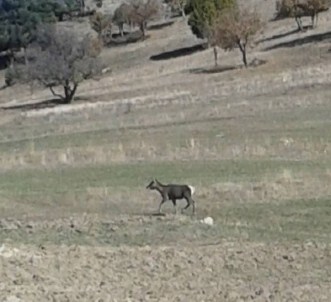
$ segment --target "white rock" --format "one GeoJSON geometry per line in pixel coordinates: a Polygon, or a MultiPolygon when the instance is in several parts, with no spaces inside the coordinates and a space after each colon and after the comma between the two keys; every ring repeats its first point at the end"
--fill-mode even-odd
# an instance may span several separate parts
{"type": "Polygon", "coordinates": [[[209,217],[205,217],[202,221],[201,219],[201,222],[208,225],[213,225],[214,221],[213,223],[213,218],[208,216],[209,217]]]}

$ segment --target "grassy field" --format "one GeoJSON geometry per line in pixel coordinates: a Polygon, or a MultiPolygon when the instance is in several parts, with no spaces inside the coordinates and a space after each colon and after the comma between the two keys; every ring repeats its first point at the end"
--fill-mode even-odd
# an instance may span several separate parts
{"type": "MultiPolygon", "coordinates": [[[[132,301],[329,301],[331,294],[330,252],[331,176],[331,134],[328,42],[323,42],[270,51],[262,50],[276,41],[262,43],[249,57],[263,57],[267,64],[246,70],[239,69],[218,73],[195,73],[191,70],[210,68],[213,54],[209,50],[165,61],[151,62],[148,57],[196,40],[187,36],[189,30],[182,21],[160,31],[151,31],[151,38],[137,45],[105,50],[101,56],[111,64],[121,54],[115,66],[116,73],[108,75],[96,82],[87,82],[80,87],[78,101],[68,106],[43,109],[17,109],[0,111],[0,251],[5,281],[0,284],[0,301],[132,301]],[[164,183],[186,183],[196,187],[197,216],[191,217],[191,207],[182,215],[175,215],[171,202],[164,204],[165,216],[154,216],[161,196],[144,188],[154,176],[164,183]],[[214,225],[208,226],[199,221],[208,215],[214,219],[214,225]]],[[[22,85],[0,91],[1,103],[42,100],[48,93],[36,90],[32,96],[22,85]]],[[[262,37],[270,36],[296,25],[286,21],[279,29],[271,23],[262,37]]],[[[222,53],[222,64],[238,64],[239,53],[222,53]]],[[[322,15],[321,33],[329,23],[327,15],[322,15]]],[[[309,32],[294,34],[296,38],[314,33],[309,32]]]]}

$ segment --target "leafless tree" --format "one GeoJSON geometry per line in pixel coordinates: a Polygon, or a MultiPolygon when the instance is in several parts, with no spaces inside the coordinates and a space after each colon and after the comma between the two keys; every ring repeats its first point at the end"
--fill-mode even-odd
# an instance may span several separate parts
{"type": "Polygon", "coordinates": [[[99,40],[105,43],[109,42],[107,40],[109,36],[109,34],[111,38],[112,21],[110,16],[108,15],[103,14],[100,12],[95,12],[94,14],[89,17],[90,26],[98,35],[99,40]]]}
{"type": "Polygon", "coordinates": [[[312,23],[312,28],[316,28],[318,21],[318,16],[320,12],[326,11],[329,9],[331,2],[330,0],[278,0],[276,3],[276,13],[275,20],[286,18],[294,18],[298,26],[298,28],[301,32],[303,29],[302,22],[301,18],[306,16],[311,17],[312,23]]]}
{"type": "Polygon", "coordinates": [[[166,0],[165,2],[169,4],[171,7],[173,9],[177,11],[179,10],[183,18],[187,17],[186,16],[185,11],[185,7],[188,1],[189,0],[166,0]]]}
{"type": "Polygon", "coordinates": [[[114,24],[115,24],[118,26],[120,33],[121,36],[124,36],[124,24],[132,25],[130,20],[131,12],[131,7],[128,3],[124,2],[119,6],[118,6],[114,12],[112,20],[114,24]]]}
{"type": "Polygon", "coordinates": [[[81,82],[98,74],[101,72],[101,66],[97,57],[101,51],[101,47],[98,40],[94,40],[87,36],[80,40],[74,32],[66,30],[59,30],[52,26],[43,27],[39,29],[36,41],[27,48],[28,64],[25,69],[24,76],[24,80],[30,83],[38,82],[49,88],[53,95],[57,97],[64,103],[70,103],[73,99],[78,86],[81,82]],[[63,93],[56,92],[55,88],[62,85],[63,93]]]}
{"type": "Polygon", "coordinates": [[[223,10],[215,20],[214,20],[209,28],[208,33],[210,44],[214,47],[215,65],[217,65],[217,46],[225,50],[232,50],[238,47],[242,54],[242,59],[246,68],[248,66],[247,57],[247,48],[251,45],[252,39],[257,32],[262,28],[262,23],[258,15],[254,12],[250,12],[245,9],[244,10],[236,7],[223,10]]]}
{"type": "Polygon", "coordinates": [[[131,0],[129,3],[130,8],[129,11],[129,20],[135,24],[137,24],[142,32],[143,36],[145,36],[146,29],[147,27],[147,23],[158,16],[160,14],[161,10],[161,4],[159,0],[131,0]]]}

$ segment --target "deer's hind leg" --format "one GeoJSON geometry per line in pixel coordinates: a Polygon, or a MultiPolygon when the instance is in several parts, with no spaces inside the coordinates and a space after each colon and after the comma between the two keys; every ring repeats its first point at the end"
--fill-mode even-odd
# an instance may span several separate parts
{"type": "Polygon", "coordinates": [[[187,202],[187,205],[183,208],[182,209],[182,214],[183,212],[183,211],[187,209],[191,204],[192,206],[192,213],[195,214],[195,202],[192,198],[191,196],[186,196],[184,197],[187,202]]]}
{"type": "Polygon", "coordinates": [[[175,214],[177,214],[177,208],[176,199],[172,199],[172,202],[175,209],[175,214]]]}

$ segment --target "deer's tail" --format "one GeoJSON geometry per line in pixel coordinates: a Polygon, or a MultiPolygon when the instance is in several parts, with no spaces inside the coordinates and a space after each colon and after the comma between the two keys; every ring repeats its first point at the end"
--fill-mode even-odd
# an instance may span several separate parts
{"type": "Polygon", "coordinates": [[[195,191],[195,187],[190,185],[188,185],[189,188],[191,192],[191,195],[193,195],[195,191]]]}

